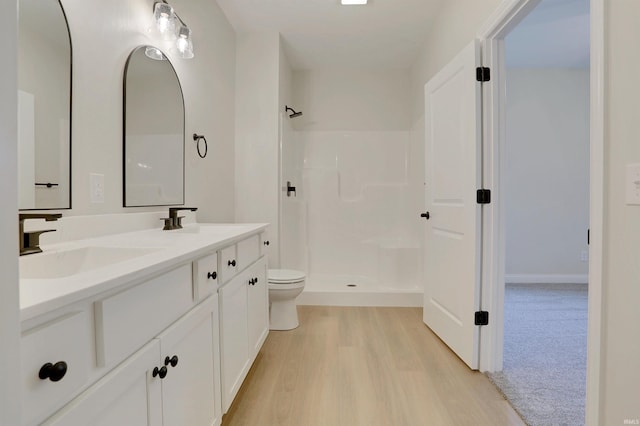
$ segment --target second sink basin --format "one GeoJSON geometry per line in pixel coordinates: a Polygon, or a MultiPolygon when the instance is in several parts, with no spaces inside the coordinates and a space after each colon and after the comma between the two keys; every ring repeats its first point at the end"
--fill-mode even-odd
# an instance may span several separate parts
{"type": "Polygon", "coordinates": [[[19,258],[20,275],[21,279],[53,279],[66,277],[91,270],[125,261],[161,250],[157,248],[133,248],[111,247],[83,247],[81,248],[23,256],[19,258]]]}

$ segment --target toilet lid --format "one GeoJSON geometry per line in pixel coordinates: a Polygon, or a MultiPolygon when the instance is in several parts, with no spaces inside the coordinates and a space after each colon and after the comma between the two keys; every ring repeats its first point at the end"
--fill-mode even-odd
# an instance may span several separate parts
{"type": "Polygon", "coordinates": [[[299,282],[303,281],[306,277],[304,273],[300,271],[287,269],[268,269],[268,282],[273,283],[292,283],[299,282]]]}

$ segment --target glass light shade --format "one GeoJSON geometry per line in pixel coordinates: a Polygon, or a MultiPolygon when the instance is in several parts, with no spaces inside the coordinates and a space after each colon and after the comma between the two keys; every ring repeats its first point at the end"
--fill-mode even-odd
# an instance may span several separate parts
{"type": "Polygon", "coordinates": [[[158,48],[150,46],[145,47],[145,55],[150,58],[156,60],[167,60],[167,59],[164,55],[158,48]]]}
{"type": "Polygon", "coordinates": [[[178,31],[178,36],[176,42],[176,46],[177,52],[180,57],[185,59],[189,59],[194,57],[193,46],[191,35],[191,30],[183,24],[178,31]]]}
{"type": "Polygon", "coordinates": [[[163,39],[171,39],[175,38],[176,24],[176,18],[174,10],[168,3],[157,2],[154,6],[154,18],[157,28],[163,39]]]}

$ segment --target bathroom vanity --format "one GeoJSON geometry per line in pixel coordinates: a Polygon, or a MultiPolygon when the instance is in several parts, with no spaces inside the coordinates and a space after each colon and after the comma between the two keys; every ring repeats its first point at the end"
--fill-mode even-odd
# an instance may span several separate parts
{"type": "Polygon", "coordinates": [[[267,261],[264,253],[266,224],[236,224],[222,225],[190,224],[177,231],[146,230],[56,244],[42,253],[21,257],[21,344],[22,410],[24,424],[66,425],[218,425],[231,404],[268,333],[267,261]]]}

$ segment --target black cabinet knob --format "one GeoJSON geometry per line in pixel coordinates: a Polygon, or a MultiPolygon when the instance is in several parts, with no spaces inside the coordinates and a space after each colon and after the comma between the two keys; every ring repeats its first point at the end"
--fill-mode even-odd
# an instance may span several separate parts
{"type": "Polygon", "coordinates": [[[258,279],[256,276],[254,279],[254,284],[258,283],[258,279]]]}
{"type": "Polygon", "coordinates": [[[174,367],[178,364],[178,359],[177,355],[175,355],[172,357],[166,356],[165,358],[164,365],[167,366],[170,364],[173,368],[174,367]]]}
{"type": "Polygon", "coordinates": [[[54,364],[50,363],[44,364],[39,371],[38,377],[42,380],[48,379],[53,382],[59,381],[66,375],[67,369],[67,364],[63,361],[59,361],[54,364]]]}
{"type": "Polygon", "coordinates": [[[235,259],[233,260],[229,260],[228,262],[228,266],[232,266],[235,267],[236,265],[236,261],[235,259]]]}
{"type": "Polygon", "coordinates": [[[250,279],[248,282],[249,285],[254,285],[254,279],[250,279]]]}
{"type": "Polygon", "coordinates": [[[430,219],[430,213],[428,212],[427,212],[420,214],[421,219],[422,218],[426,218],[424,219],[428,220],[430,219]]]}
{"type": "Polygon", "coordinates": [[[156,367],[154,367],[152,374],[153,377],[159,376],[161,378],[159,379],[164,379],[166,376],[168,371],[166,367],[167,366],[164,366],[160,368],[156,367]]]}
{"type": "Polygon", "coordinates": [[[266,242],[265,240],[263,244],[266,246],[269,246],[270,244],[271,243],[267,240],[266,242]]]}
{"type": "Polygon", "coordinates": [[[215,271],[211,272],[208,272],[207,277],[209,279],[214,279],[214,281],[217,277],[217,272],[215,271]]]}

